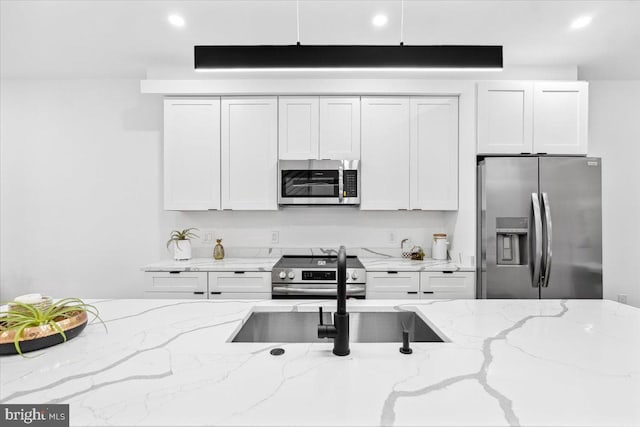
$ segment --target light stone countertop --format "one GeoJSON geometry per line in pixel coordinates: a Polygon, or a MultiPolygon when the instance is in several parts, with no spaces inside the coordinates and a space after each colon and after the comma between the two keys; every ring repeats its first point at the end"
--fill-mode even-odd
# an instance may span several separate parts
{"type": "Polygon", "coordinates": [[[604,300],[508,300],[348,301],[348,311],[414,310],[448,339],[447,343],[412,343],[413,355],[399,354],[398,343],[351,343],[351,355],[342,358],[331,354],[332,343],[234,343],[228,342],[253,310],[316,311],[319,305],[333,311],[336,301],[122,300],[94,300],[108,328],[108,334],[99,323],[90,324],[80,336],[62,345],[31,353],[32,358],[9,356],[0,358],[0,403],[69,403],[72,425],[157,426],[227,425],[232,426],[375,426],[379,425],[462,426],[640,426],[640,309],[604,300]],[[284,347],[284,356],[270,356],[269,349],[284,347]]]}
{"type": "Polygon", "coordinates": [[[404,258],[376,258],[358,257],[367,271],[451,271],[474,272],[476,267],[463,265],[449,261],[426,259],[422,261],[416,261],[404,258]]]}
{"type": "Polygon", "coordinates": [[[273,266],[280,258],[226,258],[222,260],[216,260],[212,258],[194,258],[186,261],[167,260],[143,266],[141,269],[145,271],[161,271],[165,272],[172,271],[190,271],[194,272],[203,271],[255,271],[270,272],[273,266]]]}
{"type": "MultiPolygon", "coordinates": [[[[143,266],[142,271],[190,271],[194,272],[203,271],[259,271],[270,272],[279,258],[227,258],[218,261],[211,258],[194,258],[186,261],[167,260],[143,266]]],[[[389,257],[385,258],[365,257],[358,257],[367,271],[464,271],[471,272],[475,271],[475,267],[462,265],[454,262],[429,259],[422,261],[415,261],[403,258],[389,257]]]]}

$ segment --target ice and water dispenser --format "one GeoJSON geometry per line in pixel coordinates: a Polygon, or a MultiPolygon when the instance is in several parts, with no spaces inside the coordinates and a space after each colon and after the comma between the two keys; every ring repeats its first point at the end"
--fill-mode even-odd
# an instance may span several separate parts
{"type": "Polygon", "coordinates": [[[527,217],[498,217],[496,220],[497,265],[528,265],[528,236],[529,230],[527,217]]]}

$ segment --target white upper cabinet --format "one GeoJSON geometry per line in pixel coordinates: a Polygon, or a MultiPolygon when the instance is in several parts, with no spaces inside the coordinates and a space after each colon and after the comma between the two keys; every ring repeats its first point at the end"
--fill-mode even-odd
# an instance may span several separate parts
{"type": "Polygon", "coordinates": [[[279,158],[286,160],[294,160],[317,159],[319,152],[318,142],[319,140],[319,97],[303,97],[295,96],[293,97],[279,97],[278,101],[279,105],[279,158]]]}
{"type": "Polygon", "coordinates": [[[222,208],[244,210],[277,210],[278,113],[277,97],[222,97],[222,162],[221,166],[222,196],[222,208]]]}
{"type": "Polygon", "coordinates": [[[534,85],[533,145],[535,153],[560,154],[587,154],[588,112],[588,82],[570,82],[566,83],[548,82],[550,83],[540,82],[534,85]]]}
{"type": "Polygon", "coordinates": [[[410,208],[422,210],[457,210],[458,206],[458,97],[411,97],[410,105],[410,208]]]}
{"type": "Polygon", "coordinates": [[[329,159],[343,160],[360,160],[360,97],[314,97],[288,96],[279,98],[279,158],[285,160],[329,159]]]}
{"type": "Polygon", "coordinates": [[[164,209],[169,210],[207,210],[220,208],[220,98],[165,98],[164,103],[164,209]]]}
{"type": "Polygon", "coordinates": [[[396,210],[409,208],[409,199],[410,177],[409,169],[410,147],[410,103],[408,97],[363,97],[361,103],[362,136],[361,145],[362,168],[361,203],[360,208],[364,210],[396,210]]]}
{"type": "Polygon", "coordinates": [[[319,159],[325,159],[348,160],[360,160],[360,97],[321,97],[319,101],[320,105],[319,142],[319,159]]]}
{"type": "Polygon", "coordinates": [[[497,82],[478,83],[477,127],[478,135],[478,154],[518,154],[522,153],[547,154],[587,154],[588,128],[588,82],[497,82]]]}
{"type": "Polygon", "coordinates": [[[525,81],[511,82],[498,82],[479,83],[477,95],[478,107],[477,113],[478,153],[498,153],[511,154],[532,153],[533,88],[533,84],[525,81]]]}

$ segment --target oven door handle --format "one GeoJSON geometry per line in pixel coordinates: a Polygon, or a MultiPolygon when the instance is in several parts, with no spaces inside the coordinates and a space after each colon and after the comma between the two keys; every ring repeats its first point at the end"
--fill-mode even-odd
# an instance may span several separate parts
{"type": "MultiPolygon", "coordinates": [[[[273,294],[289,294],[294,293],[303,295],[329,295],[333,296],[337,295],[337,288],[319,288],[295,287],[275,286],[271,289],[273,294]]],[[[359,286],[347,285],[347,295],[354,293],[361,292],[365,292],[364,286],[359,286]]]]}

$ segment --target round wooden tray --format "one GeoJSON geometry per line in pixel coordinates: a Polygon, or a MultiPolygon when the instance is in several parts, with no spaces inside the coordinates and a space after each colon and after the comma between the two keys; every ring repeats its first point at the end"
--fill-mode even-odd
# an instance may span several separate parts
{"type": "MultiPolygon", "coordinates": [[[[25,353],[53,346],[64,342],[63,336],[50,325],[26,328],[19,341],[19,345],[22,353],[25,353]]],[[[79,335],[86,326],[88,319],[87,313],[83,311],[72,317],[56,322],[65,333],[67,341],[79,335]]],[[[7,355],[18,354],[14,344],[15,335],[16,331],[5,331],[0,334],[0,355],[7,355]]]]}

